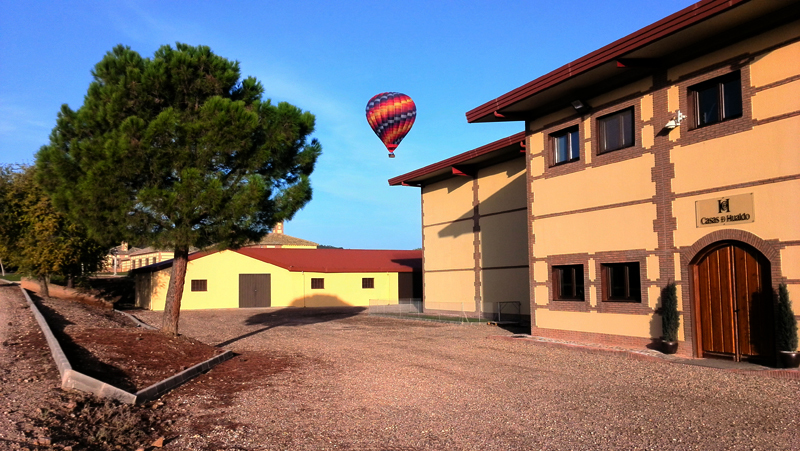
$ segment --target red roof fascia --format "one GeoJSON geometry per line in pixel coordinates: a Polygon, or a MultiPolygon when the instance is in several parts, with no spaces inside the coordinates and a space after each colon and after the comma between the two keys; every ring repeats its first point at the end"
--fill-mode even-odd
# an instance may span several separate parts
{"type": "Polygon", "coordinates": [[[621,57],[626,54],[676,32],[691,26],[720,13],[733,8],[751,0],[703,0],[599,49],[526,84],[478,107],[466,112],[467,122],[474,122],[482,118],[525,98],[545,90],[570,78],[621,57]]]}
{"type": "Polygon", "coordinates": [[[411,179],[429,174],[437,171],[492,152],[524,141],[526,136],[524,131],[518,133],[455,156],[393,178],[388,181],[390,186],[400,185],[411,179]]]}
{"type": "Polygon", "coordinates": [[[295,249],[273,248],[243,248],[234,251],[243,255],[293,271],[302,271],[328,273],[366,272],[409,272],[420,271],[422,266],[422,251],[404,250],[371,250],[349,249],[295,249]]]}

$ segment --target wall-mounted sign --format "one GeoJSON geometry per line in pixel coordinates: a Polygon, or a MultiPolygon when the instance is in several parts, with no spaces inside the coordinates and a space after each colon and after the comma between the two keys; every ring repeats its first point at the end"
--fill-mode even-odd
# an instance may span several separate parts
{"type": "Polygon", "coordinates": [[[754,202],[752,193],[743,194],[696,201],[696,223],[697,227],[707,227],[731,225],[754,222],[754,202]]]}

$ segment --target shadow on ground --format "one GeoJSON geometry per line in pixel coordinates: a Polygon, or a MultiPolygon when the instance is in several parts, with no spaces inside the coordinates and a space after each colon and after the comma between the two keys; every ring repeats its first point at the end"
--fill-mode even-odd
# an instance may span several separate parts
{"type": "Polygon", "coordinates": [[[290,327],[294,327],[303,326],[344,319],[358,315],[367,310],[365,307],[319,307],[315,308],[283,308],[278,310],[259,313],[248,317],[243,323],[248,326],[256,326],[261,325],[262,327],[242,335],[224,341],[216,345],[218,347],[223,347],[274,328],[283,326],[290,327]]]}
{"type": "Polygon", "coordinates": [[[135,286],[133,278],[116,276],[118,277],[96,277],[92,278],[88,281],[89,287],[94,294],[103,299],[111,300],[114,304],[115,308],[133,308],[135,303],[135,286]]]}
{"type": "Polygon", "coordinates": [[[497,325],[498,328],[509,332],[513,334],[525,334],[529,335],[531,332],[531,326],[530,322],[522,322],[517,324],[509,324],[497,325]]]}

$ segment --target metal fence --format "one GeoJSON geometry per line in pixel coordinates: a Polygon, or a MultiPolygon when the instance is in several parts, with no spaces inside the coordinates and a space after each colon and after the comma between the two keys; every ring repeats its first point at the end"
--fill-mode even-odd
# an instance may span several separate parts
{"type": "Polygon", "coordinates": [[[428,302],[424,304],[421,298],[406,298],[398,301],[375,299],[370,299],[368,314],[378,316],[465,324],[490,322],[496,324],[519,324],[521,319],[521,302],[495,302],[482,304],[480,313],[475,311],[474,303],[442,302],[428,302]]]}
{"type": "Polygon", "coordinates": [[[486,320],[475,314],[473,306],[473,311],[466,310],[464,303],[429,303],[423,307],[422,299],[416,298],[409,298],[394,301],[375,299],[370,300],[368,312],[369,315],[408,319],[464,324],[485,322],[486,320]]]}

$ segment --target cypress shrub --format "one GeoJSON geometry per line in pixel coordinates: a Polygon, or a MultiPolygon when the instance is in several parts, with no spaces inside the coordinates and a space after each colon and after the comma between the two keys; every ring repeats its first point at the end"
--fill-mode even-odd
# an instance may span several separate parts
{"type": "Polygon", "coordinates": [[[780,284],[779,288],[776,313],[776,343],[779,351],[796,351],[798,344],[798,335],[797,322],[794,316],[788,291],[786,284],[780,284]]]}
{"type": "Polygon", "coordinates": [[[677,306],[677,294],[676,285],[672,282],[662,289],[661,296],[661,310],[662,326],[663,340],[667,342],[678,342],[678,332],[680,321],[677,306]]]}

